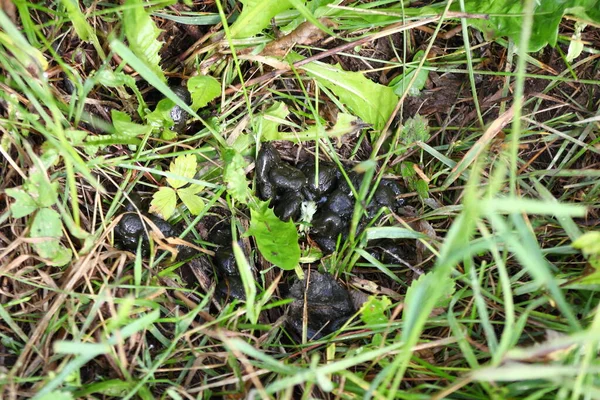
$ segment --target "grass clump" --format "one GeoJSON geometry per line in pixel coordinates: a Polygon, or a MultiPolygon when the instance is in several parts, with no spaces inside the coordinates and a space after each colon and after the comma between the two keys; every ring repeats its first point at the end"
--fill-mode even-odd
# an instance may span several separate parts
{"type": "Polygon", "coordinates": [[[0,398],[209,398],[213,397],[306,398],[554,398],[598,398],[599,285],[598,210],[600,188],[598,171],[600,18],[595,1],[539,2],[490,2],[298,1],[188,2],[127,0],[121,4],[68,1],[45,5],[24,1],[7,4],[0,13],[0,152],[2,161],[0,232],[0,398]],[[261,143],[271,142],[286,165],[334,166],[354,197],[346,237],[337,240],[335,253],[327,254],[310,237],[315,204],[305,204],[301,222],[280,221],[260,198],[255,177],[261,143]],[[292,299],[293,283],[310,281],[311,270],[330,273],[351,296],[356,312],[324,335],[307,335],[312,298],[292,299]],[[126,208],[141,218],[161,218],[182,228],[180,238],[165,237],[157,227],[146,228],[151,251],[126,252],[115,246],[114,232],[126,208]],[[403,208],[368,208],[391,180],[403,186],[403,208]],[[235,272],[228,275],[213,268],[223,229],[235,272]],[[177,248],[190,245],[198,254],[189,261],[177,257],[177,248]],[[303,316],[290,313],[292,301],[305,301],[303,316]],[[300,318],[301,333],[291,328],[290,318],[300,318]]]}

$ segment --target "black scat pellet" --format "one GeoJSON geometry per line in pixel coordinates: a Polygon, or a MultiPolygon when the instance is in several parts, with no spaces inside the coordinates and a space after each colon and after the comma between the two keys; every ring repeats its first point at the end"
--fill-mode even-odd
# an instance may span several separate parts
{"type": "Polygon", "coordinates": [[[216,293],[219,298],[224,301],[232,299],[245,300],[246,296],[243,284],[241,277],[237,276],[224,276],[220,278],[216,288],[216,293]]]}
{"type": "Polygon", "coordinates": [[[301,211],[301,206],[303,201],[303,197],[299,193],[295,192],[287,192],[281,196],[276,199],[276,204],[273,211],[278,218],[284,221],[287,221],[291,219],[295,221],[299,218],[301,211]]]}
{"type": "MultiPolygon", "coordinates": [[[[146,257],[150,255],[150,242],[147,233],[153,229],[142,219],[138,213],[130,212],[126,212],[114,229],[115,242],[122,249],[135,253],[138,248],[138,243],[141,239],[141,248],[142,256],[146,257]]],[[[179,237],[183,231],[178,227],[176,227],[159,217],[152,215],[145,215],[160,231],[166,238],[171,238],[179,237]]],[[[182,260],[192,257],[196,254],[196,250],[184,245],[177,245],[178,254],[177,259],[182,260]]]]}
{"type": "Polygon", "coordinates": [[[255,165],[255,172],[256,176],[260,181],[264,182],[269,180],[269,172],[272,167],[282,161],[277,151],[272,145],[268,143],[264,143],[261,148],[258,154],[255,165]]]}
{"type": "Polygon", "coordinates": [[[269,180],[278,191],[291,191],[300,192],[307,182],[306,177],[302,171],[285,163],[279,163],[272,167],[269,172],[269,180]]]}
{"type": "MultiPolygon", "coordinates": [[[[172,128],[174,132],[181,133],[185,130],[187,120],[190,118],[190,114],[178,105],[174,105],[170,112],[170,116],[173,120],[174,124],[173,128],[172,128]]],[[[174,85],[169,87],[174,93],[188,105],[192,104],[191,103],[191,96],[187,88],[178,85],[176,86],[174,85]]]]}
{"type": "Polygon", "coordinates": [[[316,236],[326,236],[335,237],[343,231],[347,226],[346,220],[337,215],[333,213],[326,212],[316,215],[312,223],[312,227],[311,232],[316,236]]]}
{"type": "Polygon", "coordinates": [[[239,271],[237,265],[234,253],[232,247],[223,247],[215,251],[215,262],[218,273],[232,276],[235,275],[239,275],[239,271]]]}
{"type": "Polygon", "coordinates": [[[315,198],[319,198],[331,192],[335,188],[340,174],[338,170],[335,166],[323,163],[320,163],[318,170],[318,181],[315,181],[316,171],[317,168],[315,164],[304,165],[301,169],[306,177],[307,181],[306,188],[315,198]]]}
{"type": "Polygon", "coordinates": [[[294,300],[290,307],[287,322],[296,336],[300,337],[302,333],[304,310],[306,305],[307,315],[307,338],[316,339],[334,332],[344,325],[355,312],[355,308],[351,299],[349,292],[330,275],[312,271],[309,277],[295,282],[290,289],[290,295],[294,300]]]}
{"type": "Polygon", "coordinates": [[[325,207],[331,212],[341,217],[348,217],[353,214],[355,202],[353,197],[342,190],[336,189],[329,197],[326,203],[325,202],[325,207]]]}

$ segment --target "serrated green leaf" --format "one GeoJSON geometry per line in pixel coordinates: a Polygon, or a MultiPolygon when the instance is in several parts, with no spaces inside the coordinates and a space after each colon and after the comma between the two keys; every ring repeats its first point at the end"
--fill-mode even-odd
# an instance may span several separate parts
{"type": "Polygon", "coordinates": [[[126,38],[127,38],[130,50],[164,82],[167,82],[160,65],[160,59],[159,52],[162,46],[162,42],[156,41],[161,32],[156,26],[150,16],[144,9],[144,2],[141,0],[126,0],[124,4],[124,13],[122,21],[126,38]]]}
{"type": "Polygon", "coordinates": [[[192,215],[198,215],[205,209],[205,204],[202,198],[195,194],[197,189],[194,187],[187,187],[185,188],[177,189],[177,193],[179,197],[188,209],[192,215]]]}
{"type": "Polygon", "coordinates": [[[20,218],[30,214],[36,210],[38,206],[34,200],[26,191],[21,188],[6,188],[6,194],[15,199],[15,202],[10,205],[11,214],[15,218],[20,218]]]}
{"type": "MultiPolygon", "coordinates": [[[[531,52],[537,52],[548,44],[555,46],[557,42],[559,24],[565,14],[570,14],[596,22],[600,22],[600,0],[565,0],[561,1],[551,0],[537,0],[534,5],[534,11],[532,31],[527,50],[531,52]]],[[[490,39],[506,36],[512,39],[515,43],[519,44],[523,25],[524,6],[522,2],[510,0],[465,0],[464,4],[466,13],[484,13],[489,14],[489,19],[468,19],[469,23],[481,31],[490,39]]],[[[452,5],[451,10],[460,11],[460,4],[457,2],[452,5]]]]}
{"type": "MultiPolygon", "coordinates": [[[[58,165],[61,158],[60,150],[47,140],[41,146],[41,150],[42,152],[39,158],[43,166],[43,168],[48,169],[51,167],[58,165]]],[[[65,134],[68,134],[69,130],[65,130],[65,134]]]]}
{"type": "Polygon", "coordinates": [[[32,245],[36,252],[43,258],[48,260],[49,265],[62,266],[69,262],[71,258],[72,252],[61,245],[60,240],[62,236],[62,222],[58,213],[50,208],[42,208],[36,214],[31,224],[29,235],[30,238],[45,238],[42,240],[33,242],[32,245]]]}
{"type": "Polygon", "coordinates": [[[339,99],[343,103],[355,114],[365,122],[373,125],[374,130],[382,130],[391,115],[398,101],[398,97],[394,93],[393,89],[389,87],[375,83],[358,72],[351,72],[345,71],[338,65],[330,65],[315,61],[301,67],[308,75],[333,92],[339,99]]]}
{"type": "Polygon", "coordinates": [[[413,117],[410,117],[406,120],[402,129],[401,138],[402,142],[408,145],[414,144],[416,142],[425,142],[429,139],[430,135],[428,121],[429,120],[419,114],[418,114],[413,117]]]}
{"type": "Polygon", "coordinates": [[[292,7],[289,1],[285,0],[241,0],[243,8],[235,23],[231,26],[230,31],[233,38],[244,38],[252,36],[260,32],[267,27],[274,16],[292,7]]]}
{"type": "Polygon", "coordinates": [[[150,212],[155,214],[166,220],[168,220],[173,214],[176,208],[177,202],[177,197],[176,192],[172,189],[168,187],[161,187],[158,191],[154,193],[150,206],[150,212]]]}
{"type": "Polygon", "coordinates": [[[249,195],[249,190],[248,183],[245,172],[246,162],[240,153],[233,149],[227,149],[224,153],[224,159],[225,165],[223,173],[223,179],[227,186],[228,193],[237,201],[243,204],[247,204],[247,200],[249,195]]]}
{"type": "MultiPolygon", "coordinates": [[[[170,172],[175,175],[185,178],[190,179],[194,178],[197,170],[197,163],[196,156],[192,154],[178,156],[170,165],[170,172]]],[[[188,183],[184,180],[175,179],[171,178],[167,178],[167,181],[170,186],[176,189],[183,186],[188,183]]]]}
{"type": "Polygon", "coordinates": [[[57,198],[58,182],[49,182],[45,171],[41,171],[36,167],[30,169],[30,174],[29,178],[23,186],[24,190],[32,197],[39,207],[51,207],[56,203],[58,196],[57,198]]]}
{"type": "Polygon", "coordinates": [[[360,121],[358,118],[352,115],[344,113],[338,113],[336,123],[332,128],[327,130],[322,126],[313,126],[303,131],[297,132],[275,132],[276,136],[271,136],[265,137],[265,140],[286,140],[298,143],[299,142],[316,140],[327,137],[330,138],[339,138],[349,133],[354,132],[361,128],[360,121]]]}
{"type": "Polygon", "coordinates": [[[368,301],[364,303],[360,311],[360,315],[361,319],[365,324],[370,325],[385,324],[389,322],[389,318],[386,314],[386,310],[391,306],[391,301],[387,296],[383,296],[379,298],[375,296],[369,296],[368,301]]]}
{"type": "Polygon", "coordinates": [[[111,112],[112,121],[115,129],[115,134],[110,136],[117,137],[133,137],[142,136],[146,135],[152,131],[152,127],[147,125],[143,125],[132,122],[131,117],[127,113],[119,111],[113,109],[111,112]]]}
{"type": "Polygon", "coordinates": [[[192,103],[191,108],[195,111],[206,106],[209,102],[218,97],[221,93],[221,84],[214,78],[210,76],[196,76],[189,79],[187,83],[187,87],[192,99],[192,103]]]}
{"type": "Polygon", "coordinates": [[[251,216],[250,227],[246,233],[255,238],[259,250],[265,259],[277,266],[285,270],[293,270],[298,264],[300,257],[300,248],[298,242],[298,234],[293,221],[282,222],[268,206],[268,202],[258,202],[256,206],[251,209],[251,216]]]}

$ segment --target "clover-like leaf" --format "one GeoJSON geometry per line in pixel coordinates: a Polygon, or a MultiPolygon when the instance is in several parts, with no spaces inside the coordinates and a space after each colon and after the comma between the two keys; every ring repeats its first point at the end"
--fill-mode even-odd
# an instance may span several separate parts
{"type": "Polygon", "coordinates": [[[150,206],[150,212],[155,214],[166,220],[170,218],[173,214],[176,208],[177,202],[177,196],[176,192],[172,189],[168,187],[161,187],[158,191],[154,193],[150,206]]]}
{"type": "Polygon", "coordinates": [[[158,102],[154,110],[146,115],[146,122],[156,130],[164,129],[168,129],[174,126],[174,122],[171,116],[171,111],[174,106],[175,105],[173,101],[167,98],[164,98],[158,102]]]}
{"type": "MultiPolygon", "coordinates": [[[[192,154],[186,155],[181,155],[177,157],[170,165],[170,172],[175,175],[185,178],[190,179],[194,178],[197,170],[197,163],[196,156],[192,154]]],[[[177,189],[187,184],[187,180],[182,180],[175,178],[167,178],[167,181],[170,186],[177,189]]]]}
{"type": "Polygon", "coordinates": [[[192,215],[199,215],[203,211],[205,207],[205,203],[203,199],[196,194],[196,188],[197,184],[189,187],[178,189],[177,193],[179,197],[188,209],[192,215]]]}

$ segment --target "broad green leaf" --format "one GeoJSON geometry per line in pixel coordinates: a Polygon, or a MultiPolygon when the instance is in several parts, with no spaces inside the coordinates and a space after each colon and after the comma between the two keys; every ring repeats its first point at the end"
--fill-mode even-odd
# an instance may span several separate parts
{"type": "Polygon", "coordinates": [[[319,140],[317,139],[326,137],[331,138],[339,138],[349,133],[355,132],[363,127],[358,118],[352,115],[344,113],[338,113],[336,123],[331,129],[327,130],[322,126],[313,126],[303,131],[295,133],[286,132],[284,133],[280,132],[281,138],[283,140],[288,140],[297,142],[302,141],[319,140]]]}
{"type": "Polygon", "coordinates": [[[189,79],[187,83],[187,87],[192,99],[192,103],[191,108],[195,111],[206,106],[209,102],[218,97],[221,93],[221,84],[214,78],[210,76],[196,76],[189,79]]]}
{"type": "Polygon", "coordinates": [[[7,188],[5,193],[16,200],[16,201],[9,206],[11,211],[12,216],[15,218],[20,218],[30,214],[35,211],[38,207],[34,200],[26,191],[21,188],[7,188]]]}
{"type": "Polygon", "coordinates": [[[266,140],[277,140],[280,134],[278,131],[280,124],[284,122],[285,118],[289,115],[289,111],[284,102],[277,101],[262,114],[259,118],[261,136],[266,140]]]}
{"type": "Polygon", "coordinates": [[[173,214],[176,208],[177,202],[177,197],[176,192],[172,189],[168,187],[161,187],[158,191],[154,193],[150,206],[150,212],[155,214],[166,220],[168,220],[173,214]]]}
{"type": "Polygon", "coordinates": [[[368,301],[361,306],[360,315],[361,319],[365,324],[370,325],[385,324],[389,322],[389,318],[386,314],[386,310],[391,306],[391,301],[387,296],[383,296],[379,298],[375,296],[369,296],[368,301]]]}
{"type": "Polygon", "coordinates": [[[243,8],[235,23],[230,28],[231,34],[233,38],[244,38],[253,36],[260,32],[269,25],[272,18],[278,14],[292,7],[288,0],[241,0],[243,8]]]}
{"type": "Polygon", "coordinates": [[[584,255],[600,255],[600,231],[590,231],[585,233],[572,243],[572,246],[577,249],[580,249],[584,255]]]}
{"type": "Polygon", "coordinates": [[[223,172],[223,179],[227,186],[228,193],[237,201],[243,204],[247,204],[249,194],[248,181],[246,178],[245,168],[247,163],[239,152],[233,149],[226,149],[223,156],[225,164],[223,172]]]}
{"type": "Polygon", "coordinates": [[[587,258],[589,263],[596,271],[582,280],[581,283],[588,283],[593,282],[593,284],[600,283],[600,232],[596,231],[589,231],[579,237],[578,239],[573,242],[572,246],[577,249],[580,249],[587,258]]]}
{"type": "Polygon", "coordinates": [[[31,224],[29,235],[30,238],[40,238],[40,240],[32,243],[33,249],[43,258],[48,260],[49,265],[60,266],[64,265],[70,261],[72,253],[71,250],[64,248],[60,242],[60,238],[63,236],[62,231],[62,222],[58,213],[50,208],[42,208],[36,214],[31,224]]]}
{"type": "Polygon", "coordinates": [[[250,227],[247,232],[248,235],[252,235],[255,239],[259,250],[265,259],[277,266],[285,270],[293,270],[298,264],[300,257],[300,248],[298,242],[298,234],[293,221],[282,222],[268,206],[268,202],[259,202],[251,210],[251,216],[250,227]]]}
{"type": "Polygon", "coordinates": [[[74,0],[61,0],[61,2],[65,8],[70,21],[73,25],[78,36],[84,41],[88,41],[90,38],[92,30],[91,26],[88,23],[84,15],[81,11],[79,7],[79,2],[74,0]]]}
{"type": "MultiPolygon", "coordinates": [[[[48,169],[57,165],[61,159],[61,155],[59,149],[47,141],[41,145],[42,153],[39,158],[43,166],[43,168],[48,169]]],[[[73,134],[80,137],[83,135],[87,135],[87,132],[78,131],[69,129],[65,129],[65,134],[66,136],[69,132],[73,132],[73,134]]]]}
{"type": "Polygon", "coordinates": [[[126,38],[127,38],[131,51],[140,59],[165,83],[166,79],[160,66],[160,59],[159,52],[162,46],[162,42],[156,41],[161,32],[155,25],[148,13],[144,9],[144,2],[141,0],[126,0],[124,4],[124,13],[122,21],[126,38]]]}
{"type": "Polygon", "coordinates": [[[190,187],[177,189],[177,193],[179,197],[188,209],[192,215],[198,215],[204,210],[205,204],[202,198],[195,194],[196,188],[192,186],[190,187]]]}
{"type": "MultiPolygon", "coordinates": [[[[536,0],[534,6],[533,26],[527,51],[536,53],[548,44],[555,47],[558,37],[558,27],[564,15],[569,14],[591,21],[600,22],[600,0],[536,0]]],[[[506,36],[512,39],[515,43],[519,44],[521,32],[523,25],[523,17],[524,11],[523,2],[511,0],[464,0],[465,11],[469,13],[484,13],[489,14],[489,19],[469,19],[470,24],[483,32],[489,39],[506,36]]],[[[455,2],[450,9],[460,11],[460,2],[455,2]]]]}
{"type": "Polygon", "coordinates": [[[147,125],[143,125],[132,122],[131,117],[127,113],[119,111],[113,109],[111,112],[112,121],[115,129],[115,137],[134,137],[147,135],[152,129],[152,127],[147,125]]]}
{"type": "Polygon", "coordinates": [[[418,179],[415,183],[415,188],[420,197],[424,199],[429,197],[429,187],[428,183],[424,180],[422,179],[418,179]]]}
{"type": "MultiPolygon", "coordinates": [[[[417,72],[417,69],[413,67],[406,67],[403,73],[392,80],[389,85],[394,91],[395,94],[400,97],[406,90],[409,84],[417,72]]],[[[408,90],[408,96],[417,96],[423,88],[429,75],[429,70],[425,69],[421,69],[418,73],[417,77],[412,85],[408,90]]],[[[414,55],[413,62],[419,63],[424,55],[424,51],[422,49],[414,55]]],[[[427,63],[423,64],[427,66],[427,63]]]]}
{"type": "Polygon", "coordinates": [[[355,114],[361,118],[364,122],[372,124],[374,129],[379,130],[383,129],[387,121],[391,115],[398,101],[398,97],[394,93],[392,88],[375,83],[358,72],[351,72],[345,71],[337,65],[331,65],[318,62],[312,62],[301,67],[308,75],[333,92],[339,99],[343,103],[355,114]]]}
{"type": "Polygon", "coordinates": [[[600,270],[598,265],[595,265],[596,270],[590,274],[583,277],[577,280],[575,284],[569,285],[569,287],[580,289],[584,289],[588,286],[593,286],[600,285],[600,270]]]}
{"type": "MultiPolygon", "coordinates": [[[[177,157],[170,165],[170,172],[178,176],[190,179],[194,178],[197,170],[197,163],[196,156],[192,154],[186,155],[181,155],[177,157]]],[[[187,182],[184,180],[175,179],[171,178],[167,178],[167,181],[170,186],[176,189],[186,185],[187,182]]]]}
{"type": "Polygon", "coordinates": [[[49,182],[45,171],[41,171],[36,167],[30,169],[30,176],[23,186],[24,190],[32,197],[39,207],[52,207],[57,201],[58,182],[49,182]]]}

